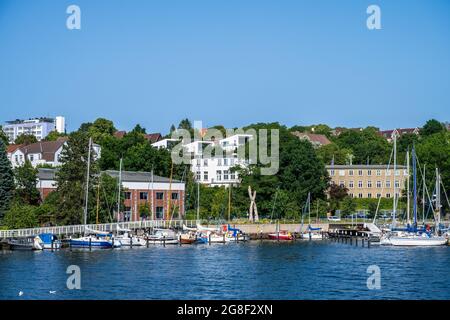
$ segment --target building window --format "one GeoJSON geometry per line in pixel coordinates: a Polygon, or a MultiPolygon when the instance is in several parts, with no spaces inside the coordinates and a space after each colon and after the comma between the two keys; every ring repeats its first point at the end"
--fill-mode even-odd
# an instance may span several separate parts
{"type": "Polygon", "coordinates": [[[222,172],[221,170],[217,170],[216,173],[216,179],[217,181],[221,181],[222,177],[222,172]]]}
{"type": "Polygon", "coordinates": [[[178,192],[175,192],[171,193],[171,199],[174,200],[178,200],[178,194],[179,196],[178,192]]]}
{"type": "Polygon", "coordinates": [[[208,165],[208,159],[204,159],[204,166],[207,167],[208,165]]]}
{"type": "Polygon", "coordinates": [[[376,183],[376,187],[379,188],[383,187],[382,186],[382,182],[381,181],[377,181],[376,183]]]}
{"type": "Polygon", "coordinates": [[[160,206],[157,206],[156,209],[156,218],[159,219],[163,219],[164,215],[164,208],[160,206]]]}
{"type": "Polygon", "coordinates": [[[204,181],[208,181],[208,171],[204,171],[203,179],[204,181]]]}
{"type": "Polygon", "coordinates": [[[231,171],[230,174],[230,178],[231,180],[235,180],[236,178],[235,172],[233,171],[231,171]]]}
{"type": "Polygon", "coordinates": [[[148,192],[140,192],[140,200],[147,200],[148,198],[148,192]]]}
{"type": "Polygon", "coordinates": [[[367,170],[367,175],[370,176],[371,176],[371,170],[369,170],[371,169],[367,170]]]}
{"type": "Polygon", "coordinates": [[[372,188],[372,182],[373,181],[369,180],[367,182],[367,188],[372,188]]]}
{"type": "Polygon", "coordinates": [[[361,176],[363,175],[363,170],[358,170],[358,175],[361,176]]]}
{"type": "Polygon", "coordinates": [[[223,159],[224,165],[225,166],[229,165],[228,164],[228,159],[226,158],[223,159]]]}
{"type": "Polygon", "coordinates": [[[345,187],[345,182],[344,181],[340,181],[339,183],[340,187],[345,187]]]}
{"type": "Polygon", "coordinates": [[[377,176],[381,176],[381,170],[379,169],[377,169],[376,174],[377,176]]]}
{"type": "Polygon", "coordinates": [[[398,170],[395,170],[395,176],[399,176],[400,174],[400,170],[396,169],[398,170]]]}
{"type": "Polygon", "coordinates": [[[331,170],[330,171],[330,176],[334,176],[335,174],[335,170],[333,169],[331,170]]]}
{"type": "Polygon", "coordinates": [[[201,180],[201,173],[202,172],[198,171],[196,173],[196,179],[197,181],[201,180]]]}
{"type": "Polygon", "coordinates": [[[367,198],[372,198],[372,194],[370,193],[368,193],[367,196],[367,198]]]}
{"type": "Polygon", "coordinates": [[[395,180],[395,187],[398,188],[400,187],[400,184],[398,180],[395,180]]]}
{"type": "Polygon", "coordinates": [[[200,159],[196,159],[196,165],[199,167],[201,163],[200,159]]]}
{"type": "Polygon", "coordinates": [[[348,170],[349,176],[353,176],[353,170],[349,170],[349,172],[348,170]]]}
{"type": "Polygon", "coordinates": [[[156,199],[159,200],[163,200],[164,197],[164,193],[162,192],[156,192],[156,199]]]}
{"type": "Polygon", "coordinates": [[[386,176],[390,176],[391,174],[391,170],[387,169],[386,172],[386,176]]]}
{"type": "Polygon", "coordinates": [[[358,188],[362,188],[363,186],[363,181],[359,180],[361,181],[358,181],[358,188]]]}
{"type": "Polygon", "coordinates": [[[354,182],[353,181],[349,181],[349,188],[354,188],[354,182]]]}
{"type": "Polygon", "coordinates": [[[355,194],[351,193],[348,195],[352,198],[355,196],[353,195],[355,194]]]}
{"type": "Polygon", "coordinates": [[[218,158],[217,163],[218,161],[218,166],[222,166],[222,158],[218,158]]]}
{"type": "Polygon", "coordinates": [[[379,193],[377,193],[377,198],[381,198],[381,194],[379,193]]]}
{"type": "Polygon", "coordinates": [[[224,180],[228,180],[229,174],[229,170],[225,170],[224,173],[224,180]]]}
{"type": "Polygon", "coordinates": [[[126,207],[124,207],[123,220],[126,222],[131,220],[131,207],[124,206],[126,207]]]}
{"type": "Polygon", "coordinates": [[[345,170],[339,170],[339,176],[345,176],[345,170]]]}
{"type": "Polygon", "coordinates": [[[391,197],[390,193],[386,193],[386,198],[390,198],[391,197]]]}
{"type": "Polygon", "coordinates": [[[387,180],[385,186],[387,187],[385,188],[390,188],[391,186],[391,184],[389,180],[387,180]]]}
{"type": "Polygon", "coordinates": [[[131,199],[131,192],[125,192],[124,194],[124,198],[127,200],[131,199]]]}
{"type": "Polygon", "coordinates": [[[363,198],[363,194],[361,193],[359,193],[358,196],[358,198],[363,198]]]}
{"type": "Polygon", "coordinates": [[[34,160],[34,155],[30,155],[30,157],[29,157],[31,162],[35,161],[34,160]]]}

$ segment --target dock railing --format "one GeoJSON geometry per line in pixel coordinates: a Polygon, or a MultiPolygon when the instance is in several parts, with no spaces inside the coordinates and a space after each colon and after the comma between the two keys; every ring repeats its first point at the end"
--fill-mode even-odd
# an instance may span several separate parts
{"type": "MultiPolygon", "coordinates": [[[[117,231],[118,227],[122,229],[128,229],[132,230],[150,228],[182,228],[183,224],[189,227],[196,227],[196,220],[143,220],[143,221],[121,222],[98,224],[92,224],[86,225],[87,228],[104,232],[112,232],[117,231]]],[[[0,240],[2,239],[26,237],[35,236],[44,233],[50,233],[61,236],[62,235],[68,236],[83,233],[85,229],[85,225],[68,225],[66,226],[55,226],[32,228],[8,230],[0,230],[0,240]]]]}

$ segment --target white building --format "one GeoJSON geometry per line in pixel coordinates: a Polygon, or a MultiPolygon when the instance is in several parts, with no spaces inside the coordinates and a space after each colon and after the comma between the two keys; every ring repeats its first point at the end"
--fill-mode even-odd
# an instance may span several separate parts
{"type": "MultiPolygon", "coordinates": [[[[34,168],[40,165],[49,165],[55,167],[61,165],[60,159],[60,155],[67,141],[67,137],[62,137],[54,141],[42,141],[27,145],[9,145],[7,148],[7,156],[10,161],[13,168],[23,165],[28,158],[34,168]]],[[[99,158],[101,154],[101,149],[99,145],[93,143],[94,158],[99,158]]]]}
{"type": "Polygon", "coordinates": [[[60,133],[65,133],[65,117],[59,116],[54,119],[50,118],[34,118],[26,120],[21,120],[19,119],[11,121],[6,121],[6,122],[2,129],[9,139],[9,143],[13,143],[17,137],[23,134],[30,135],[34,135],[39,142],[46,137],[49,133],[55,130],[60,133]]]}
{"type": "MultiPolygon", "coordinates": [[[[247,166],[249,162],[245,159],[239,159],[237,149],[253,138],[253,136],[248,134],[237,134],[218,140],[199,140],[184,144],[184,151],[191,154],[191,171],[193,172],[195,179],[201,183],[213,186],[226,186],[232,184],[236,184],[240,182],[239,177],[237,172],[233,172],[232,168],[236,166],[247,166]],[[224,151],[224,154],[215,155],[214,152],[205,152],[207,149],[212,150],[216,147],[224,151]]],[[[158,148],[165,148],[170,149],[169,145],[173,146],[181,142],[176,139],[165,139],[151,145],[158,148]]]]}

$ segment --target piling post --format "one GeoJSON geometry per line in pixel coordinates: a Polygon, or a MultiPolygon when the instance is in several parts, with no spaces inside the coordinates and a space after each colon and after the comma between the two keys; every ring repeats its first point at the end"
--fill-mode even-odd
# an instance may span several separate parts
{"type": "Polygon", "coordinates": [[[223,234],[223,243],[225,243],[225,234],[223,234]]]}
{"type": "Polygon", "coordinates": [[[211,233],[209,233],[208,238],[208,242],[210,246],[211,244],[211,233]]]}
{"type": "Polygon", "coordinates": [[[54,250],[54,240],[52,235],[51,242],[51,252],[55,251],[54,250]]]}
{"type": "Polygon", "coordinates": [[[89,250],[91,250],[91,240],[92,240],[90,236],[89,238],[89,250]]]}
{"type": "Polygon", "coordinates": [[[165,238],[166,238],[164,234],[163,239],[163,245],[165,248],[166,240],[165,238]]]}
{"type": "Polygon", "coordinates": [[[149,239],[147,235],[146,240],[146,247],[149,248],[149,239]]]}

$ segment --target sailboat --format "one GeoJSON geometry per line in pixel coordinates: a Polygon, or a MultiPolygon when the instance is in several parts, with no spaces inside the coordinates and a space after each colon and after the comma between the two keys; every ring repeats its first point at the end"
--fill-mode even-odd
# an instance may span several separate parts
{"type": "Polygon", "coordinates": [[[131,230],[122,228],[118,225],[117,226],[117,234],[115,237],[115,241],[121,242],[121,246],[145,246],[147,241],[140,237],[133,235],[131,230]]]}
{"type": "MultiPolygon", "coordinates": [[[[310,193],[308,193],[307,202],[306,207],[307,205],[308,211],[308,226],[307,231],[302,233],[302,239],[311,240],[323,240],[323,236],[321,232],[322,228],[313,228],[311,225],[311,207],[310,202],[311,198],[310,193]]],[[[303,218],[302,216],[302,220],[303,222],[303,218]]]]}
{"type": "MultiPolygon", "coordinates": [[[[413,212],[414,218],[412,226],[408,223],[407,227],[403,229],[397,228],[398,229],[393,228],[392,231],[382,237],[380,244],[387,244],[395,246],[434,246],[445,245],[448,240],[444,237],[439,235],[440,209],[440,176],[437,168],[436,171],[436,211],[435,218],[436,226],[434,234],[432,233],[430,228],[418,228],[417,221],[417,172],[416,168],[417,158],[415,150],[413,147],[412,152],[413,176],[413,192],[414,196],[413,203],[413,212]]],[[[394,187],[395,189],[395,182],[394,187]]]]}
{"type": "Polygon", "coordinates": [[[77,238],[71,238],[69,242],[71,247],[76,248],[101,248],[101,249],[117,247],[121,246],[121,242],[114,242],[114,239],[111,234],[107,232],[103,232],[96,230],[89,229],[87,226],[87,215],[88,207],[89,187],[90,163],[92,144],[92,138],[89,138],[89,144],[87,164],[87,176],[86,180],[85,201],[84,214],[83,218],[84,232],[84,236],[77,238]]]}

